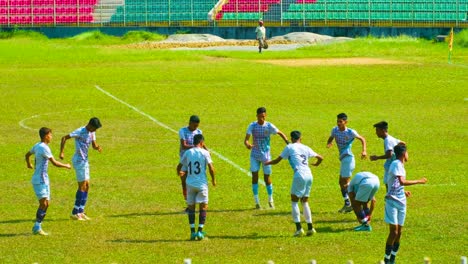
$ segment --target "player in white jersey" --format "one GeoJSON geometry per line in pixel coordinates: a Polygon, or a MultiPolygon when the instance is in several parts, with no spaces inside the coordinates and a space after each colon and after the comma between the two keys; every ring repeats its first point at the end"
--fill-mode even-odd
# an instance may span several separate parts
{"type": "Polygon", "coordinates": [[[375,194],[378,190],[380,186],[380,182],[377,176],[370,172],[358,172],[351,180],[348,187],[348,194],[350,198],[353,209],[358,221],[358,222],[362,224],[354,228],[355,231],[371,231],[370,220],[376,203],[375,194]],[[368,203],[370,202],[370,208],[368,203]]]}
{"type": "Polygon", "coordinates": [[[347,115],[345,113],[341,113],[337,115],[337,126],[332,129],[331,134],[327,142],[327,148],[331,148],[333,140],[335,140],[339,151],[340,167],[340,174],[339,183],[341,191],[342,196],[344,201],[344,206],[337,212],[343,213],[347,213],[353,211],[349,198],[347,191],[347,187],[355,167],[355,161],[354,156],[351,150],[352,144],[355,138],[361,141],[362,147],[361,158],[365,159],[367,155],[366,150],[366,143],[365,138],[361,136],[354,130],[347,127],[348,119],[347,115]]]}
{"type": "Polygon", "coordinates": [[[385,263],[395,263],[395,258],[399,249],[402,230],[406,216],[406,197],[411,195],[411,193],[404,190],[404,186],[419,184],[424,184],[428,181],[425,177],[418,180],[407,180],[404,165],[408,160],[408,154],[405,145],[397,145],[394,149],[396,160],[392,162],[389,169],[388,190],[385,199],[385,222],[389,224],[389,234],[387,238],[384,260],[385,263]]]}
{"type": "Polygon", "coordinates": [[[248,128],[244,141],[244,144],[247,149],[251,150],[250,159],[250,170],[252,174],[252,189],[257,210],[261,208],[260,205],[258,191],[258,174],[261,165],[263,166],[264,178],[269,199],[269,204],[270,208],[274,208],[273,197],[273,185],[270,177],[271,173],[271,165],[265,165],[264,162],[271,159],[270,150],[270,135],[274,135],[276,134],[280,135],[285,142],[289,144],[287,137],[275,126],[271,123],[266,121],[266,107],[261,107],[257,109],[257,121],[251,123],[248,128]],[[251,135],[253,138],[253,145],[249,142],[251,135]]]}
{"type": "Polygon", "coordinates": [[[26,152],[25,159],[28,168],[35,170],[31,181],[37,198],[39,202],[39,207],[36,213],[36,221],[32,229],[33,234],[49,235],[42,230],[41,224],[45,217],[49,205],[50,195],[50,183],[48,173],[48,164],[49,160],[54,166],[70,169],[72,165],[68,164],[64,164],[55,160],[48,145],[52,139],[52,130],[43,126],[39,131],[41,142],[35,144],[30,151],[26,152]],[[31,155],[35,155],[35,167],[31,164],[30,157],[31,155]]]}
{"type": "Polygon", "coordinates": [[[62,137],[61,142],[60,159],[64,159],[64,150],[67,139],[75,138],[75,153],[72,159],[74,170],[75,168],[76,177],[78,184],[78,189],[76,193],[75,203],[70,218],[74,220],[91,220],[84,212],[85,207],[88,197],[90,176],[89,171],[88,151],[90,145],[100,153],[103,149],[97,144],[96,140],[95,131],[102,126],[100,120],[96,117],[91,118],[86,126],[77,129],[71,133],[62,137]]]}
{"type": "Polygon", "coordinates": [[[211,177],[212,185],[216,186],[215,172],[212,160],[209,152],[203,148],[204,144],[204,138],[202,134],[196,134],[193,139],[193,143],[194,147],[186,151],[182,157],[179,166],[182,169],[178,172],[181,177],[186,176],[187,193],[188,215],[189,223],[191,232],[190,239],[193,240],[202,240],[205,236],[203,230],[205,223],[207,214],[208,202],[208,185],[206,171],[206,166],[208,166],[211,177]],[[195,232],[195,204],[199,203],[199,223],[197,232],[195,232]]]}
{"type": "Polygon", "coordinates": [[[383,180],[386,187],[388,189],[387,183],[388,179],[388,171],[391,163],[395,160],[395,156],[393,152],[394,147],[399,144],[404,144],[406,143],[395,138],[388,134],[388,123],[385,121],[381,121],[381,122],[374,124],[376,135],[380,138],[384,139],[384,150],[385,154],[380,156],[376,155],[369,156],[371,161],[375,161],[381,159],[385,159],[384,168],[384,178],[383,180]]]}
{"type": "MultiPolygon", "coordinates": [[[[202,131],[198,127],[200,122],[200,118],[196,115],[192,115],[189,119],[189,123],[188,126],[184,127],[179,130],[179,138],[180,142],[179,153],[179,163],[180,165],[180,160],[185,152],[189,149],[194,148],[193,140],[194,136],[198,134],[202,134],[202,131]]],[[[184,200],[188,200],[187,199],[186,176],[180,177],[184,199],[184,200]]],[[[178,165],[176,169],[178,177],[179,176],[179,172],[181,168],[178,165]]]]}
{"type": "Polygon", "coordinates": [[[317,232],[313,228],[311,211],[308,203],[308,199],[310,195],[313,179],[312,173],[308,161],[309,159],[314,157],[318,160],[311,166],[317,166],[322,162],[323,158],[322,156],[316,153],[309,147],[301,143],[301,133],[298,131],[292,131],[290,136],[293,143],[286,146],[279,157],[274,160],[265,162],[267,165],[279,163],[282,159],[288,159],[291,167],[294,173],[291,189],[292,215],[293,220],[296,226],[296,230],[293,236],[301,236],[305,233],[301,225],[300,216],[300,211],[298,203],[300,199],[303,207],[303,214],[308,227],[307,236],[310,236],[317,232]]]}

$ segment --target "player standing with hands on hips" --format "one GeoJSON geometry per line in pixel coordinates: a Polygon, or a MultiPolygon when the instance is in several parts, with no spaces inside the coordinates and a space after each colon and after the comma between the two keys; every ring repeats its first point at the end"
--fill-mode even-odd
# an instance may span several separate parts
{"type": "Polygon", "coordinates": [[[257,109],[257,121],[252,122],[248,127],[244,142],[247,149],[251,150],[250,157],[250,170],[252,174],[252,189],[257,210],[261,208],[259,200],[258,189],[258,175],[261,165],[263,166],[264,178],[268,195],[268,199],[270,208],[274,208],[273,197],[273,189],[272,182],[270,177],[271,173],[271,165],[265,165],[264,162],[271,160],[270,147],[270,135],[279,134],[286,144],[289,144],[288,138],[276,126],[271,123],[266,121],[266,107],[261,107],[257,109]],[[253,144],[250,144],[249,142],[251,135],[253,138],[253,144]]]}
{"type": "Polygon", "coordinates": [[[75,138],[75,153],[72,159],[74,170],[75,168],[76,177],[78,184],[78,189],[76,193],[76,200],[70,218],[73,220],[91,220],[85,213],[84,210],[88,196],[90,175],[89,171],[88,152],[91,143],[93,148],[94,149],[101,153],[102,149],[96,142],[96,138],[95,131],[102,126],[100,120],[96,117],[91,118],[86,126],[79,128],[67,135],[62,137],[61,142],[60,159],[64,159],[64,150],[67,139],[75,138]]]}

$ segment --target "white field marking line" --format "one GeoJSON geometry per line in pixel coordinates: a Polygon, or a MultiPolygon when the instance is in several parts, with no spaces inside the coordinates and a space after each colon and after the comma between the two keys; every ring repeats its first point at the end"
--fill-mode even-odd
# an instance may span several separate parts
{"type": "MultiPolygon", "coordinates": [[[[131,105],[128,103],[120,99],[103,89],[97,85],[95,85],[95,88],[116,101],[128,107],[141,115],[146,117],[158,125],[178,135],[178,131],[161,122],[155,118],[148,114],[142,111],[136,107],[131,105]]],[[[226,162],[247,175],[251,178],[251,176],[250,172],[246,170],[226,157],[217,152],[212,149],[209,151],[219,158],[226,162]]],[[[265,185],[265,182],[260,179],[259,180],[260,184],[265,185]]]]}
{"type": "Polygon", "coordinates": [[[45,113],[41,114],[37,114],[26,118],[22,120],[18,123],[21,127],[25,129],[35,131],[40,129],[38,128],[34,128],[30,127],[25,124],[26,121],[44,116],[56,114],[61,114],[75,112],[91,110],[96,110],[94,109],[91,108],[87,109],[79,109],[71,111],[55,112],[45,113]]]}

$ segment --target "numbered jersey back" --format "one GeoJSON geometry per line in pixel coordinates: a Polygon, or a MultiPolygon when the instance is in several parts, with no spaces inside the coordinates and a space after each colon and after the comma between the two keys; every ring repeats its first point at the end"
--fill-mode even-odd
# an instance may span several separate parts
{"type": "Polygon", "coordinates": [[[207,184],[206,169],[207,164],[212,163],[211,157],[208,151],[201,148],[195,147],[186,151],[183,156],[181,160],[182,166],[183,164],[182,170],[187,172],[187,178],[186,183],[191,186],[196,187],[200,187],[207,184]]]}

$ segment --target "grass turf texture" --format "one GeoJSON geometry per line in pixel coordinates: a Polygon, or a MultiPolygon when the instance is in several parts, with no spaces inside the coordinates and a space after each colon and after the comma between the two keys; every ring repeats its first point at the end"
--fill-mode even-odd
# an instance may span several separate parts
{"type": "MultiPolygon", "coordinates": [[[[383,153],[383,142],[375,136],[372,124],[385,119],[390,125],[389,134],[408,142],[410,159],[406,166],[409,180],[426,176],[430,182],[425,186],[408,186],[413,195],[408,201],[408,214],[398,259],[402,263],[421,263],[424,256],[430,256],[434,263],[454,263],[467,252],[466,171],[467,110],[468,50],[455,45],[452,65],[447,64],[447,45],[405,37],[385,39],[365,38],[348,43],[311,47],[289,52],[256,54],[254,46],[252,52],[202,51],[132,50],[92,41],[82,43],[75,39],[59,40],[22,37],[0,41],[0,91],[2,99],[0,130],[3,135],[1,142],[0,193],[0,262],[5,263],[155,263],[182,263],[184,258],[192,258],[193,263],[266,263],[269,259],[279,263],[305,263],[314,258],[320,263],[344,263],[350,258],[356,263],[375,263],[383,257],[388,227],[383,221],[384,187],[377,194],[377,206],[370,233],[356,233],[351,229],[358,224],[352,214],[342,215],[336,212],[342,205],[338,184],[338,163],[336,145],[331,150],[324,147],[338,112],[345,112],[350,116],[349,124],[368,140],[368,155],[383,153]],[[184,205],[175,169],[178,159],[178,135],[97,90],[95,84],[175,130],[186,125],[190,114],[199,114],[207,145],[243,168],[249,169],[249,153],[242,144],[247,126],[254,119],[257,106],[267,106],[269,120],[285,133],[297,129],[303,132],[303,142],[325,157],[321,167],[313,168],[314,180],[310,201],[317,235],[305,238],[293,238],[294,225],[291,221],[289,193],[292,172],[286,160],[273,168],[276,210],[253,210],[250,177],[214,155],[218,186],[210,189],[210,202],[206,227],[208,241],[190,242],[187,216],[181,213],[184,205]],[[73,204],[76,187],[74,172],[50,166],[52,201],[42,228],[52,235],[45,237],[31,236],[31,230],[37,205],[30,182],[32,170],[26,169],[23,156],[39,138],[37,131],[41,126],[51,127],[55,136],[50,146],[57,159],[60,137],[85,124],[91,116],[99,116],[104,126],[97,132],[98,142],[103,148],[102,155],[92,150],[90,157],[92,179],[87,211],[94,220],[87,222],[74,222],[68,219],[73,204]],[[278,66],[256,63],[255,59],[354,57],[362,56],[399,60],[411,63],[398,65],[295,67],[278,66]]],[[[383,161],[357,160],[355,172],[367,170],[383,177],[383,161]]],[[[272,156],[277,157],[285,145],[276,135],[272,140],[272,156]]],[[[70,141],[66,149],[66,161],[70,162],[74,147],[70,141]]],[[[263,207],[267,206],[266,190],[261,185],[260,196],[263,207]]],[[[357,141],[352,149],[359,155],[361,147],[357,141]]]]}

